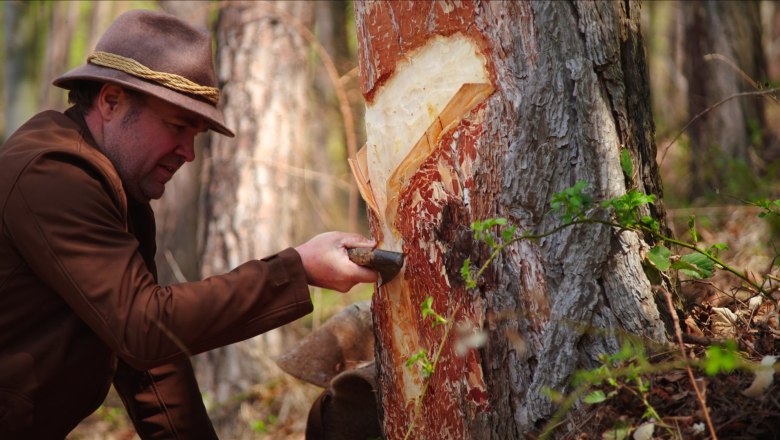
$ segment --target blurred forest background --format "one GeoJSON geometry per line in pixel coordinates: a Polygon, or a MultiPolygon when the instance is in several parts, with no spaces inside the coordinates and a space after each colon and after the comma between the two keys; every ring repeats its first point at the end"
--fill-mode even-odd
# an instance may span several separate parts
{"type": "MultiPolygon", "coordinates": [[[[113,19],[126,10],[140,8],[163,10],[210,29],[215,37],[215,56],[227,125],[236,131],[236,139],[205,135],[199,141],[197,161],[182,169],[155,205],[158,221],[158,264],[162,283],[179,282],[225,271],[250,258],[258,258],[299,243],[319,232],[336,229],[367,233],[363,208],[346,162],[364,142],[362,115],[364,105],[356,80],[357,56],[351,1],[282,2],[142,1],[6,1],[2,3],[2,75],[0,133],[4,139],[36,112],[45,109],[66,109],[65,92],[50,85],[53,78],[82,63],[113,19]]],[[[658,152],[670,225],[681,234],[690,215],[697,215],[704,240],[729,243],[731,260],[749,270],[764,271],[777,254],[778,227],[756,219],[757,208],[746,205],[745,200],[780,198],[780,101],[771,90],[780,84],[780,5],[772,1],[703,2],[699,1],[643,2],[642,21],[649,67],[658,152]]],[[[194,357],[205,401],[223,438],[303,438],[307,408],[320,390],[286,376],[272,360],[329,316],[351,302],[371,297],[370,287],[360,287],[346,295],[314,290],[315,312],[310,317],[246,342],[194,357]]],[[[73,439],[134,438],[118,399],[111,395],[104,406],[71,434],[73,439]]],[[[728,279],[687,286],[686,296],[711,299],[728,290],[728,279]]]]}

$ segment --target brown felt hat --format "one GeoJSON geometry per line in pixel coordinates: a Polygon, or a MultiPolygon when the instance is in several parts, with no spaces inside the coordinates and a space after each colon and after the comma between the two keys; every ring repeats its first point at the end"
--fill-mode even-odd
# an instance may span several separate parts
{"type": "Polygon", "coordinates": [[[87,63],[55,79],[53,85],[67,89],[72,88],[75,81],[86,80],[115,83],[156,97],[199,115],[207,120],[212,130],[233,137],[233,132],[225,126],[223,116],[217,107],[219,93],[212,57],[212,41],[208,32],[194,27],[171,15],[147,10],[135,10],[124,13],[115,20],[98,42],[94,53],[88,57],[87,63]]]}

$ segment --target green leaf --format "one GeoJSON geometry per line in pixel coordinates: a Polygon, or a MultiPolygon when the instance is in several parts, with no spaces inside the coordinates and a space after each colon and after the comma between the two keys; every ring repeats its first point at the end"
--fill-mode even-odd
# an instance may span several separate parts
{"type": "Polygon", "coordinates": [[[460,272],[461,276],[465,283],[467,288],[471,289],[476,287],[476,282],[473,278],[470,265],[471,263],[470,258],[467,258],[463,263],[462,268],[461,266],[460,272]]]}
{"type": "Polygon", "coordinates": [[[706,356],[704,360],[704,370],[707,375],[713,376],[721,372],[728,373],[737,368],[740,362],[740,358],[736,349],[736,342],[729,340],[723,345],[717,345],[711,346],[707,349],[706,356]]]}
{"type": "Polygon", "coordinates": [[[763,211],[758,214],[758,218],[765,218],[771,216],[776,216],[780,217],[780,199],[772,201],[765,199],[757,200],[749,203],[755,206],[762,208],[763,211]]]}
{"type": "Polygon", "coordinates": [[[502,238],[505,243],[511,241],[513,238],[516,232],[517,227],[514,225],[512,225],[502,231],[502,238]]]}
{"type": "Polygon", "coordinates": [[[620,155],[620,162],[622,170],[626,177],[632,179],[634,174],[633,165],[630,153],[628,149],[622,149],[620,155]]]}
{"type": "Polygon", "coordinates": [[[651,230],[655,232],[659,232],[660,230],[660,223],[656,220],[649,216],[645,215],[640,218],[640,223],[642,224],[651,230]]]}
{"type": "Polygon", "coordinates": [[[406,364],[407,368],[412,366],[416,363],[421,360],[423,361],[427,361],[428,357],[427,351],[425,349],[421,349],[416,353],[409,358],[407,359],[406,364]]]}
{"type": "Polygon", "coordinates": [[[597,390],[592,392],[583,398],[583,401],[588,404],[595,404],[603,402],[608,398],[602,390],[597,390]]]}
{"type": "Polygon", "coordinates": [[[622,226],[630,228],[636,226],[639,217],[638,212],[638,208],[645,205],[654,203],[655,199],[655,195],[649,195],[632,189],[622,196],[610,199],[601,203],[604,208],[613,208],[617,222],[622,226]]]}
{"type": "Polygon", "coordinates": [[[623,440],[628,439],[631,432],[633,428],[632,426],[619,426],[625,423],[625,422],[618,421],[616,426],[608,430],[603,433],[601,439],[604,440],[623,440]]]}
{"type": "Polygon", "coordinates": [[[658,245],[651,249],[647,257],[654,266],[660,271],[664,271],[668,270],[671,266],[670,258],[671,256],[671,251],[663,245],[658,245]]]}
{"type": "Polygon", "coordinates": [[[684,274],[695,279],[703,279],[711,277],[715,269],[713,261],[704,255],[696,253],[681,256],[680,261],[674,263],[672,267],[679,270],[684,274]]]}
{"type": "Polygon", "coordinates": [[[421,311],[423,320],[430,316],[433,318],[432,327],[442,324],[446,324],[447,320],[439,314],[433,310],[432,306],[433,300],[432,296],[428,296],[421,304],[421,311]]]}
{"type": "Polygon", "coordinates": [[[719,251],[729,249],[728,245],[724,243],[718,243],[711,245],[707,250],[707,252],[716,256],[718,255],[719,251]]]}
{"type": "Polygon", "coordinates": [[[696,225],[696,221],[695,216],[691,215],[689,218],[688,223],[689,232],[691,236],[691,239],[693,244],[697,244],[698,242],[698,235],[696,225]]]}
{"type": "Polygon", "coordinates": [[[425,316],[427,312],[428,313],[432,312],[432,304],[433,300],[432,296],[427,296],[420,305],[423,316],[425,316]]]}
{"type": "Polygon", "coordinates": [[[582,217],[585,211],[593,206],[593,199],[582,191],[587,187],[587,182],[580,180],[573,186],[553,195],[550,202],[551,210],[558,215],[563,222],[569,223],[578,218],[582,217]]]}

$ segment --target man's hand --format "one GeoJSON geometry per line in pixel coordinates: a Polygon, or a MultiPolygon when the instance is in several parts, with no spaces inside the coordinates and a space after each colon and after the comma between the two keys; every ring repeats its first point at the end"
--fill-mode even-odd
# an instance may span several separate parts
{"type": "Polygon", "coordinates": [[[378,277],[377,272],[358,265],[349,260],[347,249],[355,247],[373,247],[376,243],[358,234],[338,232],[328,232],[316,236],[295,248],[300,255],[307,275],[307,280],[310,285],[345,292],[352,288],[355,284],[363,282],[375,282],[378,277]]]}

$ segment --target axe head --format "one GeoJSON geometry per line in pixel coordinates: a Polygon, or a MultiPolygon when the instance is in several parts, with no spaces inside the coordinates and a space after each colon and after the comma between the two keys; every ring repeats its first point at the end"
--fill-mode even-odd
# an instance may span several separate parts
{"type": "Polygon", "coordinates": [[[404,263],[404,253],[371,248],[349,248],[348,253],[350,260],[359,265],[376,270],[379,274],[379,278],[378,285],[381,286],[396,277],[402,268],[404,263]]]}

